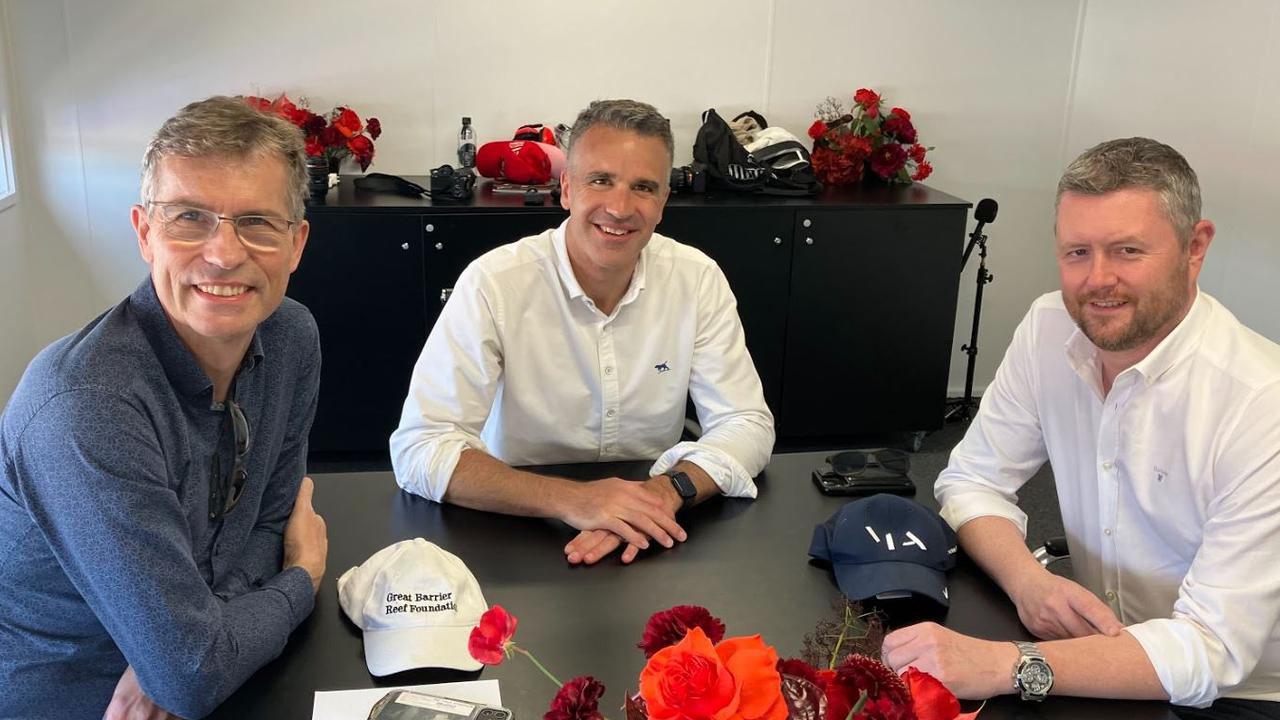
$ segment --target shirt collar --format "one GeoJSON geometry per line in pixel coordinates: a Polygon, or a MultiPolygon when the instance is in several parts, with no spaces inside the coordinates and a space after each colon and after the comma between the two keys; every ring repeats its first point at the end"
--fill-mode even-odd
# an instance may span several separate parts
{"type": "MultiPolygon", "coordinates": [[[[212,382],[179,336],[161,305],[149,275],[140,284],[130,296],[129,302],[141,319],[140,324],[171,382],[185,395],[193,396],[212,391],[212,382]]],[[[259,332],[255,331],[249,347],[237,373],[254,369],[263,359],[264,355],[259,332]]]]}
{"type": "MultiPolygon", "coordinates": [[[[556,259],[556,269],[562,283],[570,299],[587,298],[574,273],[567,253],[566,236],[567,218],[552,233],[552,243],[556,259]]],[[[614,312],[615,316],[620,308],[635,300],[646,286],[646,274],[647,260],[653,241],[653,236],[642,251],[628,287],[614,312]]]]}
{"type": "MultiPolygon", "coordinates": [[[[1121,376],[1133,372],[1142,377],[1146,385],[1150,385],[1195,349],[1212,313],[1212,308],[1197,286],[1195,297],[1187,314],[1169,334],[1147,356],[1131,367],[1122,372],[1121,376]]],[[[1082,378],[1097,383],[1100,391],[1101,381],[1097,360],[1098,349],[1077,326],[1065,343],[1065,350],[1069,363],[1082,378]]]]}

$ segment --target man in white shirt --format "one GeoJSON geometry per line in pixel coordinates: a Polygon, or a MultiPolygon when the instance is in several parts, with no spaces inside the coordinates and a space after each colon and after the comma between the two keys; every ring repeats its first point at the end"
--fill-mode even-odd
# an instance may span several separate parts
{"type": "Polygon", "coordinates": [[[961,546],[1006,590],[1027,629],[1047,643],[1019,645],[968,638],[930,623],[903,628],[885,637],[884,657],[897,670],[913,665],[937,676],[961,697],[976,698],[1015,692],[1032,701],[1053,694],[1154,699],[1226,713],[1280,717],[1280,680],[1280,358],[1280,347],[1247,328],[1195,284],[1215,229],[1201,214],[1196,174],[1175,150],[1152,140],[1133,138],[1106,142],[1085,152],[1067,170],[1057,188],[1056,246],[1062,290],[1037,299],[1022,322],[973,423],[935,485],[943,516],[958,532],[961,546]],[[1016,491],[1048,460],[1053,469],[1077,583],[1042,569],[1024,546],[1026,516],[1016,507],[1016,491]]]}
{"type": "Polygon", "coordinates": [[[754,478],[766,465],[774,442],[773,420],[745,342],[735,300],[719,267],[701,252],[654,233],[667,198],[674,145],[668,121],[649,105],[628,100],[594,101],[575,122],[561,179],[561,203],[570,217],[559,227],[496,249],[473,262],[459,278],[415,368],[399,427],[389,440],[393,464],[401,488],[430,499],[495,512],[559,519],[581,531],[564,549],[569,563],[593,563],[625,544],[621,560],[628,563],[653,540],[668,548],[687,537],[676,519],[677,511],[715,494],[755,498],[754,478]],[[515,465],[656,459],[648,480],[639,483],[616,478],[579,482],[514,470],[515,465]],[[697,442],[680,442],[687,396],[694,400],[703,433],[697,442]]]}

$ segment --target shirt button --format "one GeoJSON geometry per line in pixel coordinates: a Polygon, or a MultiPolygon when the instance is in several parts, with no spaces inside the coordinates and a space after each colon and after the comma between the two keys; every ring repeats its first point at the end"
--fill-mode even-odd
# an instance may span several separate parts
{"type": "Polygon", "coordinates": [[[605,375],[612,375],[614,370],[615,369],[611,366],[605,366],[604,371],[605,375]]]}
{"type": "Polygon", "coordinates": [[[1103,534],[1108,536],[1112,535],[1112,530],[1109,528],[1105,528],[1103,532],[1105,533],[1103,534]]]}
{"type": "Polygon", "coordinates": [[[616,413],[616,409],[609,409],[606,413],[607,417],[611,418],[615,417],[616,413]]]}
{"type": "Polygon", "coordinates": [[[1116,599],[1116,594],[1114,591],[1108,590],[1105,595],[1108,601],[1114,602],[1116,599]]]}
{"type": "Polygon", "coordinates": [[[1112,462],[1108,460],[1109,461],[1103,461],[1102,466],[1104,470],[1110,470],[1112,467],[1112,462]]]}

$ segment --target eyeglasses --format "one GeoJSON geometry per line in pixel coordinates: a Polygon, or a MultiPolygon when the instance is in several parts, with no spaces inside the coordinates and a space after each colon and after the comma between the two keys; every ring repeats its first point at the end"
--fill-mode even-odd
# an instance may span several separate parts
{"type": "Polygon", "coordinates": [[[826,462],[831,466],[832,472],[847,479],[860,478],[870,468],[880,468],[892,473],[906,475],[910,468],[910,456],[906,451],[895,449],[883,449],[874,451],[847,451],[838,453],[827,458],[826,462]]]}
{"type": "Polygon", "coordinates": [[[226,419],[231,423],[234,442],[234,461],[230,475],[224,479],[221,467],[221,454],[222,438],[225,434],[225,422],[213,455],[210,479],[209,502],[209,517],[211,521],[222,519],[232,511],[240,500],[247,477],[245,463],[250,447],[250,439],[248,422],[238,404],[229,399],[226,403],[226,419]]]}
{"type": "Polygon", "coordinates": [[[204,243],[215,235],[222,221],[231,222],[237,235],[243,244],[252,249],[264,252],[278,251],[290,244],[292,236],[290,230],[297,222],[280,217],[263,215],[244,215],[233,217],[221,216],[210,210],[174,203],[152,201],[149,205],[157,209],[165,234],[173,241],[189,243],[204,243]]]}

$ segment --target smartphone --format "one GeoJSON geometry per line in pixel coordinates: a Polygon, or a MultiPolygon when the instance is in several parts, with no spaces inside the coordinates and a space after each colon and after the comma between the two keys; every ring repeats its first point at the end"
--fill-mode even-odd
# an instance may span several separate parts
{"type": "Polygon", "coordinates": [[[916,489],[913,481],[907,475],[883,474],[867,475],[850,478],[834,472],[829,464],[823,464],[813,471],[812,479],[822,493],[834,496],[866,496],[882,493],[889,493],[903,495],[915,495],[916,489]]]}
{"type": "Polygon", "coordinates": [[[394,690],[389,692],[374,705],[368,716],[368,720],[511,720],[512,712],[508,709],[437,696],[410,690],[394,690]]]}

